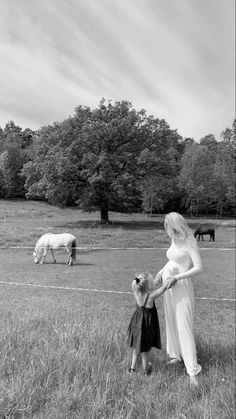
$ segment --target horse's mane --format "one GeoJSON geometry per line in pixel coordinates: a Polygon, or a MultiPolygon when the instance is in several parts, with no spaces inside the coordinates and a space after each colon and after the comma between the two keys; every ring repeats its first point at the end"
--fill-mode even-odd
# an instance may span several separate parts
{"type": "Polygon", "coordinates": [[[50,235],[54,234],[53,233],[47,232],[48,233],[44,233],[38,240],[35,246],[35,250],[39,250],[37,249],[41,246],[43,239],[44,241],[45,236],[50,235]]]}

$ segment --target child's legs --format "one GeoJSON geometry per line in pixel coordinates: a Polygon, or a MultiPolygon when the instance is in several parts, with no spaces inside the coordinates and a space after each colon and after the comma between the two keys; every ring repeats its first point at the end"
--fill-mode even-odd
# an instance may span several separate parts
{"type": "Polygon", "coordinates": [[[146,371],[148,367],[149,357],[149,352],[142,352],[141,355],[143,370],[146,371]]]}
{"type": "Polygon", "coordinates": [[[134,369],[135,369],[140,353],[134,348],[132,352],[131,368],[134,369]]]}

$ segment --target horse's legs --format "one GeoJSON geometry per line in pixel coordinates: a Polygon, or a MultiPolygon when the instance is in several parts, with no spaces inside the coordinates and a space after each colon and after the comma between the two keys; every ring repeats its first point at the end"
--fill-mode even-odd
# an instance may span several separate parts
{"type": "Polygon", "coordinates": [[[50,249],[52,257],[53,257],[54,263],[56,263],[56,261],[53,251],[53,249],[50,249]]]}
{"type": "Polygon", "coordinates": [[[45,261],[45,260],[47,253],[48,249],[45,247],[43,252],[43,256],[40,262],[42,265],[45,261]]]}
{"type": "Polygon", "coordinates": [[[204,241],[204,238],[202,233],[201,238],[202,236],[202,241],[204,241]]]}
{"type": "Polygon", "coordinates": [[[68,265],[72,266],[73,265],[72,254],[72,249],[68,247],[66,247],[66,250],[69,256],[69,258],[67,262],[68,265]]]}

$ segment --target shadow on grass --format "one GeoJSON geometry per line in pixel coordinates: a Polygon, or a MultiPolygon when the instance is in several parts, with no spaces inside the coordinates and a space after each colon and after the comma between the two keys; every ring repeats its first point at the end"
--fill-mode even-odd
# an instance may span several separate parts
{"type": "MultiPolygon", "coordinates": [[[[198,336],[196,339],[197,361],[202,367],[202,372],[205,376],[212,367],[221,370],[228,367],[234,369],[235,361],[235,345],[233,341],[225,344],[211,341],[207,341],[198,336]]],[[[155,366],[154,370],[158,371],[167,372],[168,370],[168,375],[172,374],[180,377],[183,373],[187,375],[183,360],[175,364],[167,364],[170,359],[162,354],[159,358],[154,356],[152,360],[155,366]]]]}
{"type": "Polygon", "coordinates": [[[208,343],[199,337],[196,340],[197,355],[199,364],[201,365],[204,371],[208,371],[212,366],[232,366],[232,369],[235,361],[235,345],[233,341],[224,344],[210,341],[210,339],[208,343]]]}
{"type": "MultiPolygon", "coordinates": [[[[121,221],[117,220],[111,221],[107,224],[103,224],[98,220],[94,221],[86,220],[82,220],[71,222],[53,226],[56,228],[73,228],[75,229],[80,228],[84,228],[84,229],[88,228],[113,229],[117,229],[121,228],[129,230],[143,230],[141,229],[151,230],[155,229],[164,231],[164,218],[163,221],[153,219],[151,220],[133,220],[121,221]]],[[[199,224],[197,221],[190,224],[191,230],[196,230],[199,226],[199,224]]],[[[208,222],[203,225],[206,226],[211,226],[211,223],[208,222]]]]}
{"type": "MultiPolygon", "coordinates": [[[[74,262],[72,266],[70,266],[65,262],[58,262],[54,263],[53,261],[48,261],[44,262],[44,264],[41,265],[44,265],[59,265],[71,267],[72,270],[74,268],[72,267],[79,266],[77,267],[84,266],[93,266],[96,264],[92,263],[86,263],[80,262],[79,260],[75,262],[74,262]]],[[[42,264],[37,264],[40,265],[42,264]]]]}
{"type": "Polygon", "coordinates": [[[56,225],[53,227],[60,228],[75,228],[73,229],[82,228],[93,228],[108,229],[106,230],[113,229],[117,229],[121,228],[129,230],[150,229],[159,229],[164,230],[163,226],[163,222],[157,221],[131,221],[133,220],[127,221],[112,221],[107,224],[103,224],[99,221],[80,220],[82,221],[70,222],[69,222],[65,224],[56,225]]]}

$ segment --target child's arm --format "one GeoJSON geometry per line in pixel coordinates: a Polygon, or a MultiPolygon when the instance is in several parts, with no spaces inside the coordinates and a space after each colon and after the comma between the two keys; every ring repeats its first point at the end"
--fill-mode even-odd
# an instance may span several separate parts
{"type": "Polygon", "coordinates": [[[166,263],[163,268],[156,274],[154,281],[155,285],[157,285],[161,284],[162,280],[162,274],[166,266],[166,263]]]}
{"type": "Polygon", "coordinates": [[[137,288],[137,284],[136,280],[133,280],[132,283],[132,289],[135,299],[138,305],[138,301],[137,288]]]}
{"type": "MultiPolygon", "coordinates": [[[[161,287],[160,287],[156,290],[152,292],[149,296],[150,299],[154,300],[160,296],[168,289],[177,282],[175,276],[170,276],[161,287]]],[[[177,273],[178,271],[178,269],[177,268],[173,268],[173,270],[170,270],[170,274],[177,273]]]]}
{"type": "Polygon", "coordinates": [[[149,295],[149,299],[154,301],[157,298],[162,295],[171,284],[170,285],[170,281],[165,281],[165,283],[160,287],[158,289],[154,291],[149,295]]]}
{"type": "Polygon", "coordinates": [[[171,287],[177,283],[176,275],[180,274],[179,273],[179,269],[177,267],[173,267],[175,268],[169,270],[169,276],[165,279],[168,281],[168,285],[167,289],[171,288],[171,287]]]}

